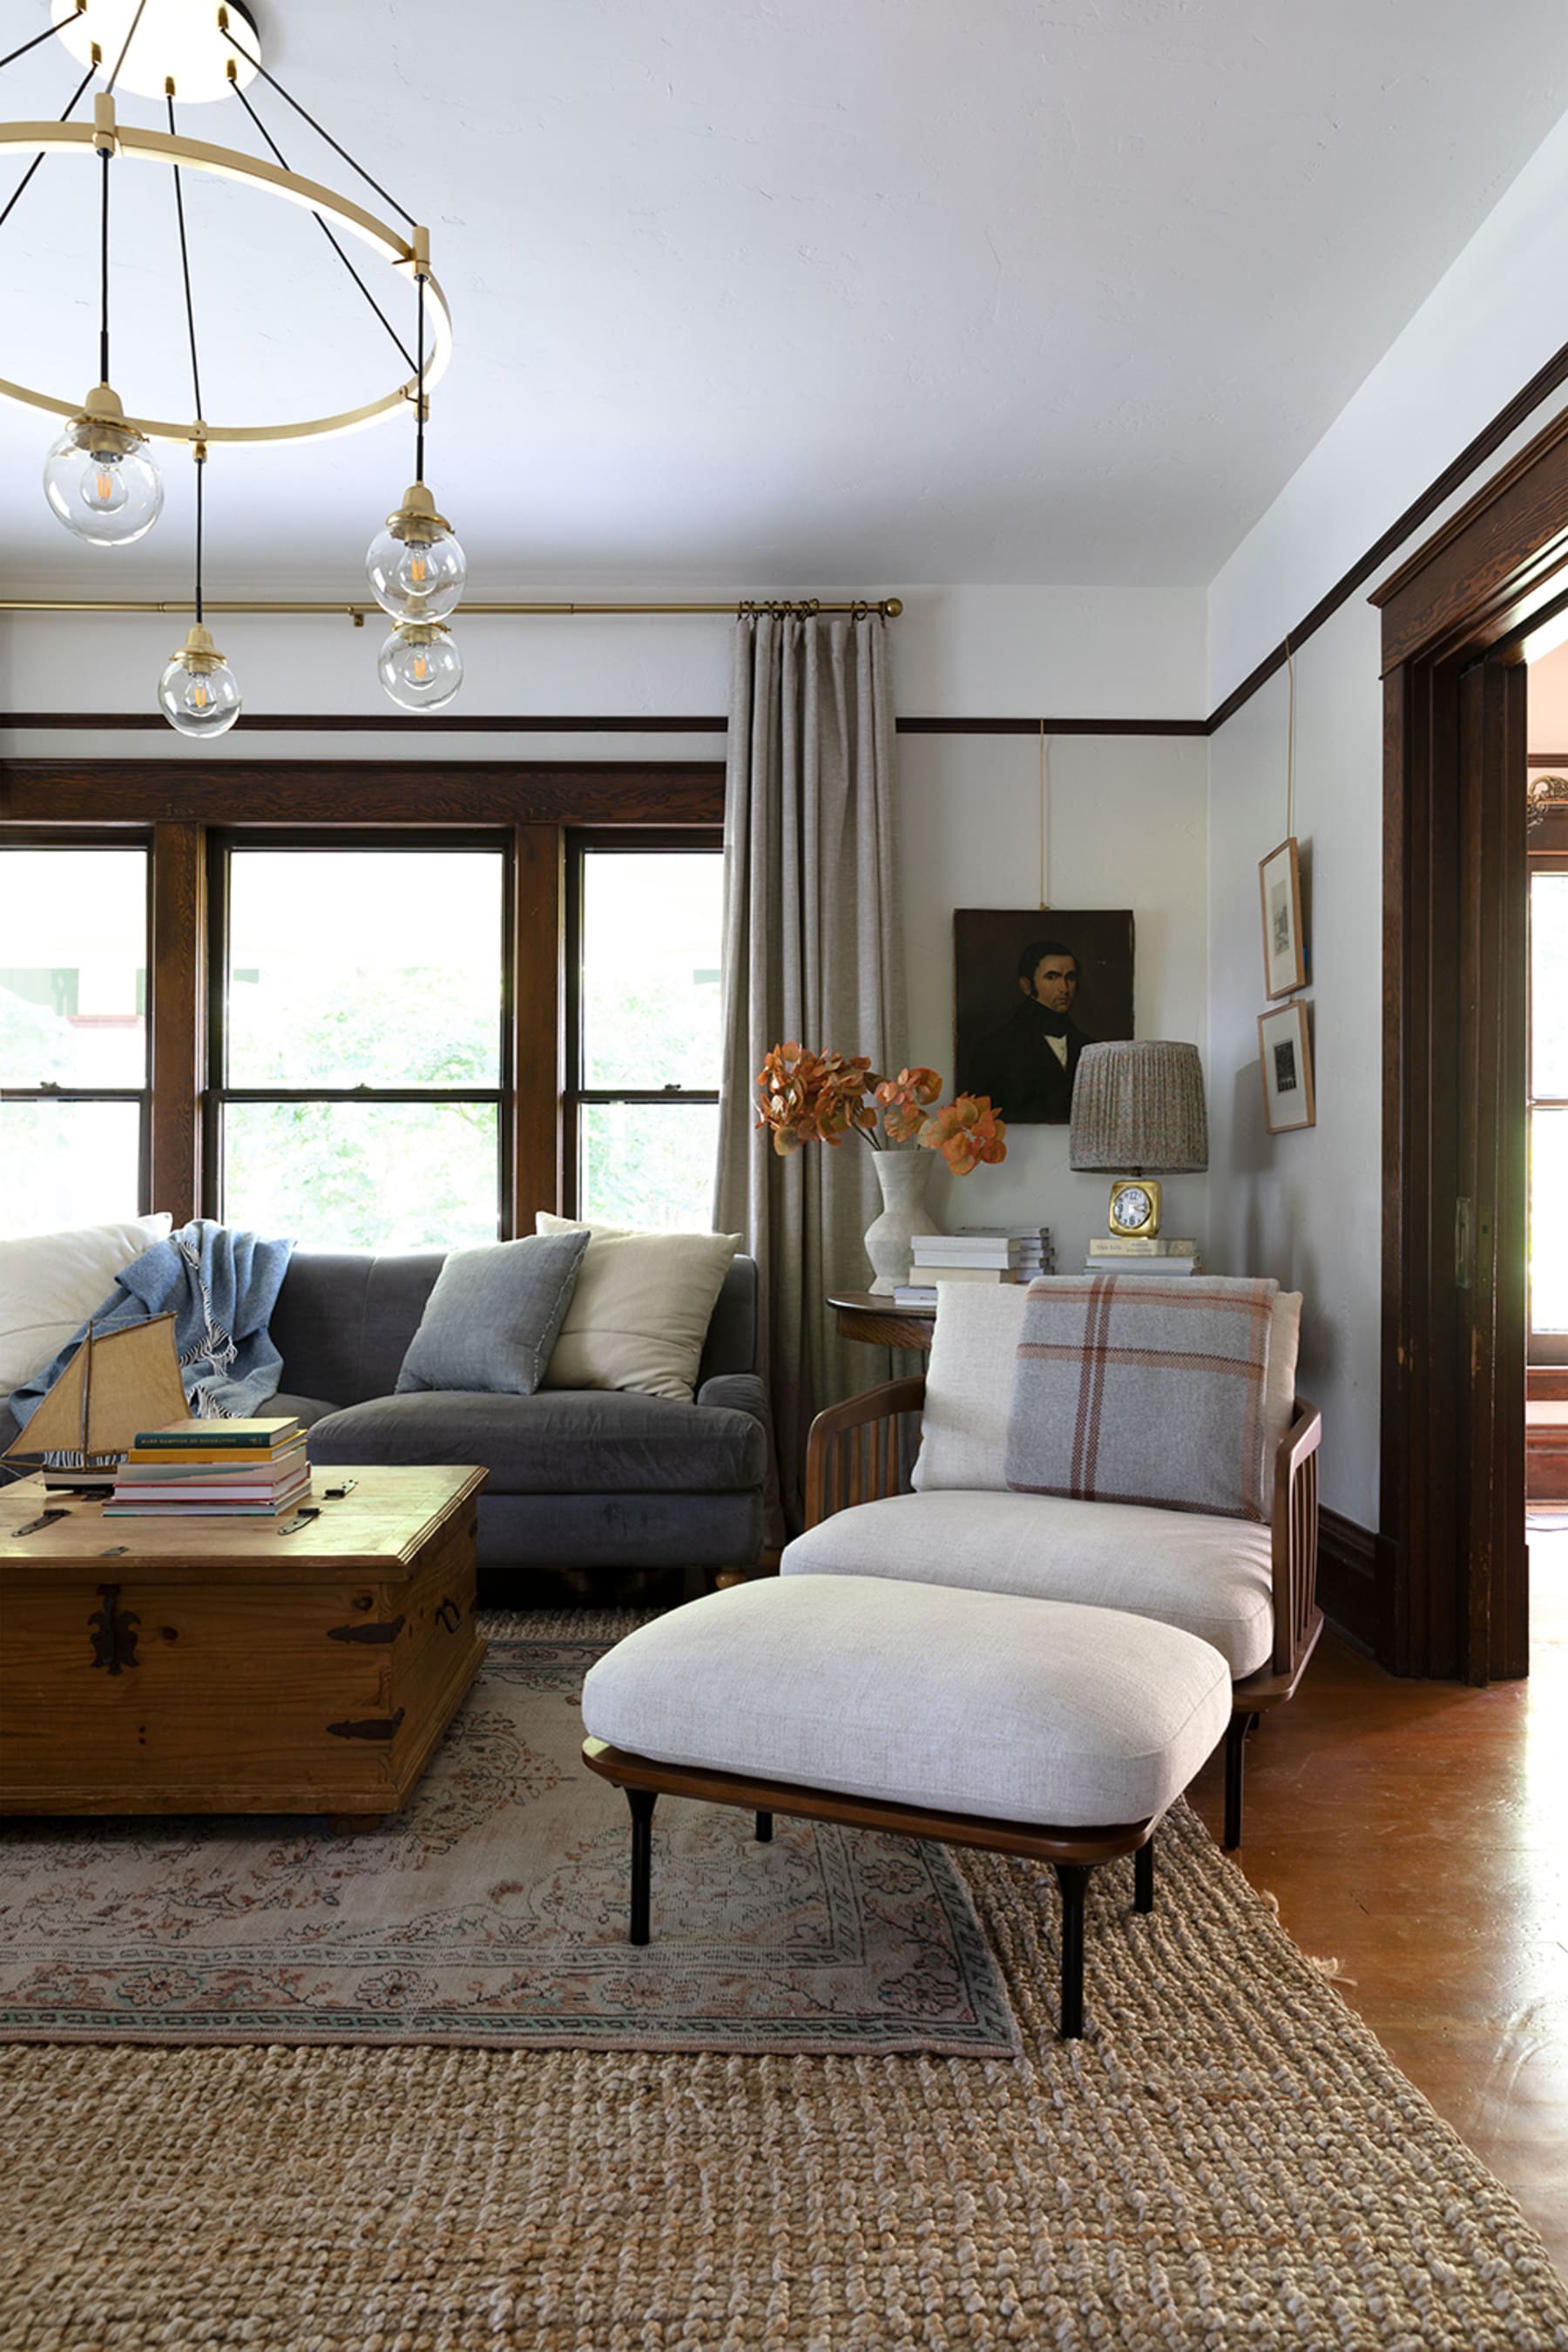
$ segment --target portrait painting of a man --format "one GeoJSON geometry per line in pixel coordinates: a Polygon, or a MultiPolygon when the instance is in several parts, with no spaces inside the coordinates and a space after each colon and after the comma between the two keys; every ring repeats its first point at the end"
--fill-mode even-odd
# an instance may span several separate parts
{"type": "Polygon", "coordinates": [[[956,1085],[961,1091],[987,1095],[1010,1124],[1064,1124],[1068,1120],[1076,1068],[1085,1044],[1133,1036],[1133,918],[1129,910],[1089,911],[959,909],[954,914],[956,1085]]]}

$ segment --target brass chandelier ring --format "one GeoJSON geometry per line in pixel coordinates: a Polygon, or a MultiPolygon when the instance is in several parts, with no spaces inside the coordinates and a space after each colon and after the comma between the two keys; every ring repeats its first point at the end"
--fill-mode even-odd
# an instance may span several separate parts
{"type": "MultiPolygon", "coordinates": [[[[247,184],[321,215],[354,235],[411,280],[416,275],[416,247],[385,222],[321,184],[242,152],[161,131],[117,124],[113,135],[115,153],[129,159],[175,165],[247,184]]],[[[195,436],[213,444],[305,440],[351,432],[418,402],[418,379],[415,375],[381,397],[353,409],[289,424],[227,425],[202,421],[198,437],[192,421],[174,422],[126,415],[125,425],[150,439],[188,444],[195,436]]],[[[89,123],[50,121],[0,123],[0,151],[96,153],[104,134],[89,123]]],[[[425,282],[430,340],[425,368],[426,394],[449,364],[453,341],[450,311],[438,282],[426,264],[425,282]]],[[[0,394],[69,420],[81,413],[81,399],[61,400],[0,377],[0,394]]]]}

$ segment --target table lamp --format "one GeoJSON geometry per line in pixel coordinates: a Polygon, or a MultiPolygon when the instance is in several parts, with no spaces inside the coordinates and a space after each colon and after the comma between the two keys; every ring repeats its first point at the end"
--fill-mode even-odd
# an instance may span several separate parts
{"type": "Polygon", "coordinates": [[[1108,1226],[1114,1236],[1152,1237],[1160,1232],[1163,1188],[1145,1171],[1195,1172],[1206,1170],[1208,1156],[1205,1097],[1199,1053],[1195,1045],[1158,1040],[1135,1040],[1087,1045],[1080,1055],[1072,1095],[1069,1163],[1074,1171],[1121,1171],[1110,1189],[1108,1226]]]}

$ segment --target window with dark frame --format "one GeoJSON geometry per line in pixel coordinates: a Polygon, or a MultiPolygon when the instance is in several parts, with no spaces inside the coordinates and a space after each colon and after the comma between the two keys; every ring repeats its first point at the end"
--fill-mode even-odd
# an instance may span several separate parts
{"type": "Polygon", "coordinates": [[[331,835],[305,839],[219,833],[209,841],[209,1045],[203,1159],[206,1213],[239,1227],[291,1234],[317,1247],[405,1249],[474,1246],[505,1233],[509,1197],[511,970],[510,861],[504,837],[331,835]]]}
{"type": "Polygon", "coordinates": [[[147,1200],[150,1108],[147,990],[151,919],[151,862],[146,843],[120,836],[39,844],[24,836],[0,845],[0,902],[6,909],[0,941],[0,1235],[101,1223],[130,1216],[147,1200]]]}
{"type": "Polygon", "coordinates": [[[721,831],[686,828],[667,833],[636,829],[568,833],[566,846],[566,1086],[563,1097],[565,1185],[570,1210],[585,1219],[644,1228],[710,1228],[717,1151],[721,1052],[721,831]]]}
{"type": "Polygon", "coordinates": [[[1530,854],[1530,1030],[1527,1068],[1530,1169],[1528,1320],[1528,1360],[1534,1365],[1568,1365],[1568,1230],[1563,1206],[1568,1196],[1568,848],[1530,854]]]}

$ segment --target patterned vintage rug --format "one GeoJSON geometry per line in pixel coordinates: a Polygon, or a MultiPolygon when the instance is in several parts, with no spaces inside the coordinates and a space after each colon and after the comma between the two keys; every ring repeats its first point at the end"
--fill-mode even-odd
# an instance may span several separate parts
{"type": "Polygon", "coordinates": [[[943,1848],[780,1816],[771,1844],[756,1843],[750,1814],[665,1798],[655,1815],[654,1943],[639,1951],[626,1942],[629,1821],[624,1798],[581,1765],[580,1684],[604,1642],[530,1639],[492,1628],[487,1663],[406,1812],[382,1827],[333,1837],[323,1823],[272,1819],[9,1823],[0,1832],[0,2039],[291,2043],[334,2042],[739,2051],[920,2051],[1016,2055],[1018,2031],[967,1890],[943,1848]]]}

